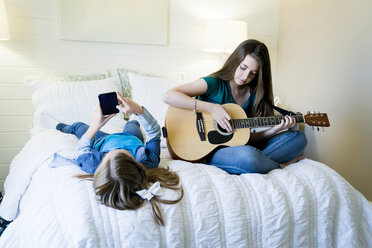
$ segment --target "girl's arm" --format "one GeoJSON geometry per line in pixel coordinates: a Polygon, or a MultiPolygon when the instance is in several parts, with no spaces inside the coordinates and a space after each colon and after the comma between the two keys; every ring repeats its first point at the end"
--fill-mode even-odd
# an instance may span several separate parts
{"type": "Polygon", "coordinates": [[[147,110],[147,109],[141,106],[130,98],[124,98],[118,91],[117,93],[118,99],[120,104],[123,103],[123,106],[118,105],[118,109],[124,113],[135,114],[138,116],[138,120],[140,124],[144,129],[146,133],[146,136],[147,140],[152,140],[150,139],[156,138],[160,139],[161,134],[160,131],[160,127],[156,120],[147,110]]]}
{"type": "Polygon", "coordinates": [[[101,108],[99,104],[97,108],[92,114],[92,120],[90,125],[84,136],[89,139],[94,139],[95,135],[110,119],[116,115],[117,114],[112,114],[107,116],[103,116],[101,108]]]}
{"type": "MultiPolygon", "coordinates": [[[[202,95],[206,93],[207,89],[207,84],[204,79],[198,79],[198,80],[185,84],[179,86],[165,92],[163,96],[163,101],[169,105],[181,108],[188,109],[193,109],[195,105],[195,100],[193,97],[202,95]]],[[[197,109],[201,111],[205,111],[209,112],[209,110],[211,103],[200,101],[198,100],[197,109]]]]}
{"type": "Polygon", "coordinates": [[[116,115],[114,114],[107,116],[103,116],[101,107],[98,105],[97,109],[92,113],[92,120],[90,126],[86,132],[81,138],[78,143],[75,154],[75,159],[82,170],[89,173],[93,173],[98,166],[104,155],[105,154],[101,153],[93,148],[93,144],[96,133],[100,130],[100,128],[106,124],[109,119],[116,115]]]}
{"type": "Polygon", "coordinates": [[[196,105],[196,110],[205,112],[209,112],[218,123],[222,127],[229,131],[233,131],[231,125],[229,121],[231,118],[227,112],[222,105],[199,100],[195,100],[193,97],[202,95],[206,93],[208,86],[204,79],[198,79],[196,81],[178,86],[164,93],[163,97],[163,101],[169,105],[181,108],[188,109],[194,109],[196,105]]]}
{"type": "Polygon", "coordinates": [[[154,117],[149,113],[145,107],[142,107],[143,111],[142,114],[137,116],[137,119],[143,128],[146,133],[146,143],[144,147],[138,148],[136,155],[136,160],[141,163],[145,164],[151,168],[157,168],[160,161],[160,140],[161,134],[160,127],[158,123],[154,117]]]}
{"type": "Polygon", "coordinates": [[[161,134],[160,127],[158,123],[154,117],[148,112],[146,108],[141,106],[131,99],[127,98],[124,98],[121,94],[117,92],[119,103],[123,103],[123,106],[118,106],[118,109],[125,113],[135,114],[137,115],[137,119],[140,124],[146,132],[146,142],[145,146],[138,148],[135,160],[146,165],[152,168],[156,168],[160,161],[160,140],[161,134]]]}
{"type": "Polygon", "coordinates": [[[92,139],[88,139],[84,134],[79,141],[79,142],[76,149],[75,155],[75,159],[80,168],[84,171],[88,173],[94,173],[96,169],[99,165],[105,154],[100,152],[93,148],[93,144],[94,140],[92,139]]]}
{"type": "Polygon", "coordinates": [[[132,100],[133,99],[123,97],[119,92],[116,92],[118,100],[119,105],[117,105],[117,110],[118,108],[121,112],[129,114],[134,114],[141,115],[143,111],[142,107],[139,104],[132,100]]]}

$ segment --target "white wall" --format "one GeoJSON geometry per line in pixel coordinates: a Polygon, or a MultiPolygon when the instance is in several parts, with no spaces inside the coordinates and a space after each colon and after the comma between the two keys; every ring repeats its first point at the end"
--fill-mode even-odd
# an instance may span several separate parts
{"type": "Polygon", "coordinates": [[[209,19],[236,19],[248,22],[248,32],[251,38],[256,38],[266,43],[269,48],[275,73],[276,49],[278,30],[279,8],[279,0],[169,0],[169,34],[167,46],[152,46],[111,43],[64,41],[60,40],[58,5],[58,0],[5,0],[8,16],[11,41],[0,41],[0,189],[8,172],[9,163],[29,138],[28,129],[32,122],[33,110],[29,92],[23,84],[23,78],[28,75],[55,75],[105,71],[118,66],[143,72],[157,73],[162,74],[170,72],[184,72],[190,79],[208,74],[218,69],[220,56],[214,54],[202,52],[203,35],[205,21],[209,19]]]}
{"type": "Polygon", "coordinates": [[[331,126],[325,133],[313,133],[306,127],[306,132],[309,142],[306,152],[306,156],[325,163],[337,171],[370,200],[372,199],[372,185],[371,181],[372,169],[371,163],[372,131],[372,31],[371,26],[372,0],[326,0],[320,1],[300,0],[282,0],[280,10],[280,22],[279,27],[277,75],[276,92],[282,97],[284,105],[298,111],[314,110],[328,113],[331,126]]]}

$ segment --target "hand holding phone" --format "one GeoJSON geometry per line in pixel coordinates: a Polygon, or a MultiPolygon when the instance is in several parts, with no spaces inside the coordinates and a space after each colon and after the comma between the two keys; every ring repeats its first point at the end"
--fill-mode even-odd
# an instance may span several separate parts
{"type": "Polygon", "coordinates": [[[105,93],[101,94],[98,96],[100,104],[102,110],[102,114],[105,116],[118,113],[119,111],[116,106],[120,103],[118,103],[118,99],[116,93],[117,92],[108,92],[110,93],[105,93]]]}
{"type": "Polygon", "coordinates": [[[118,92],[117,91],[117,96],[120,104],[123,104],[118,106],[118,107],[123,113],[130,114],[135,113],[133,114],[141,115],[143,111],[142,107],[137,103],[131,99],[129,98],[125,98],[118,92]]]}

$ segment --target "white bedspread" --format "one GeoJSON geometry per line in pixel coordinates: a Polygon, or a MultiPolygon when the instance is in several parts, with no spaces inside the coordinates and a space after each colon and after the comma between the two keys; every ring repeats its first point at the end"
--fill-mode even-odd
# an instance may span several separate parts
{"type": "MultiPolygon", "coordinates": [[[[5,184],[5,196],[0,208],[0,215],[6,219],[15,219],[0,237],[0,247],[151,247],[286,247],[372,247],[372,205],[336,172],[325,165],[308,159],[303,160],[284,169],[275,170],[265,175],[256,174],[230,175],[219,169],[211,166],[162,158],[162,165],[168,165],[180,175],[185,193],[183,200],[175,205],[161,205],[166,223],[164,228],[155,224],[149,203],[137,211],[120,211],[97,204],[91,181],[82,181],[72,176],[81,173],[78,167],[67,164],[54,168],[49,168],[51,157],[57,151],[71,158],[77,142],[76,137],[52,130],[48,130],[33,137],[12,162],[10,172],[5,184]]],[[[166,191],[165,197],[172,197],[174,192],[166,191]]]]}

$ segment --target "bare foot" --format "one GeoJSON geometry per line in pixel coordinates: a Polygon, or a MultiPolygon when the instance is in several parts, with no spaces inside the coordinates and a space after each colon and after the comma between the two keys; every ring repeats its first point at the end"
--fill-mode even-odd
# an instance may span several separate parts
{"type": "Polygon", "coordinates": [[[280,164],[280,165],[282,169],[289,165],[297,162],[305,158],[303,157],[305,156],[301,155],[285,163],[280,164]]]}

